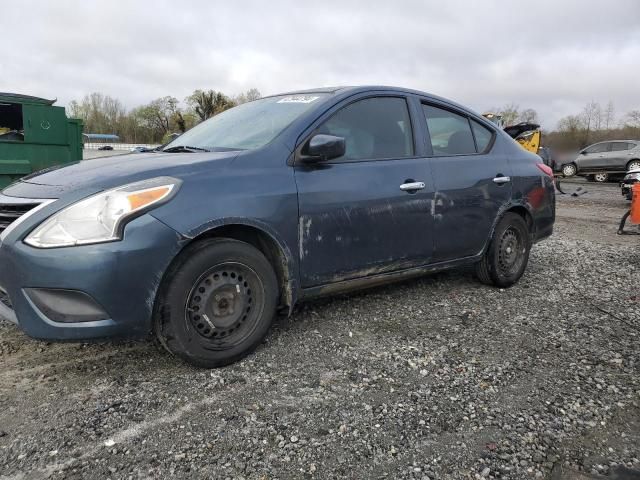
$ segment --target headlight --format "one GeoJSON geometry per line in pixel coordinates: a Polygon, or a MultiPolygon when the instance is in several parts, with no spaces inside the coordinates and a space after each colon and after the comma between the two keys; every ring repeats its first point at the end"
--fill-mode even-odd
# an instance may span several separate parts
{"type": "Polygon", "coordinates": [[[169,177],[160,177],[130,184],[94,195],[72,205],[58,212],[41,224],[25,239],[25,243],[38,248],[50,248],[107,242],[121,239],[123,227],[126,220],[138,215],[169,200],[177,190],[182,181],[169,177]]]}

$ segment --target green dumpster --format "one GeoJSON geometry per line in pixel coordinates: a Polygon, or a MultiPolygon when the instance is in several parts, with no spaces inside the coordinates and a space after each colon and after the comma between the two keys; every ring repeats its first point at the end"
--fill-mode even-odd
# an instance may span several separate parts
{"type": "Polygon", "coordinates": [[[48,167],[82,160],[82,120],[67,118],[63,107],[53,106],[54,101],[25,95],[8,93],[0,93],[0,190],[21,177],[48,167]]]}

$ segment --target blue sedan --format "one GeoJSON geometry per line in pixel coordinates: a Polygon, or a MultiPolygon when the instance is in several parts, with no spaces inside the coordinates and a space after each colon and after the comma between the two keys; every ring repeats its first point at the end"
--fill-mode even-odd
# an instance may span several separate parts
{"type": "Polygon", "coordinates": [[[158,151],[81,162],[23,178],[0,193],[0,314],[32,337],[49,340],[84,340],[97,338],[156,336],[167,350],[198,366],[223,366],[244,357],[262,342],[277,312],[288,314],[300,301],[472,264],[480,281],[504,288],[513,285],[524,273],[532,244],[552,234],[555,217],[554,177],[548,167],[481,116],[454,102],[418,91],[387,87],[320,88],[272,96],[235,107],[198,125],[158,151]]]}

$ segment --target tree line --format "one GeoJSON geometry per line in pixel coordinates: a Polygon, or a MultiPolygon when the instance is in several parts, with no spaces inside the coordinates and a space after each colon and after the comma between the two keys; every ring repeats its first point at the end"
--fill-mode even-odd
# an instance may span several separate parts
{"type": "MultiPolygon", "coordinates": [[[[559,120],[554,130],[549,130],[542,124],[543,134],[543,145],[551,147],[559,151],[576,151],[594,143],[607,140],[640,139],[640,110],[632,110],[617,118],[614,104],[611,100],[604,106],[595,101],[591,101],[579,112],[564,117],[559,120]]],[[[528,108],[521,110],[518,105],[512,103],[499,108],[494,108],[492,112],[501,115],[505,125],[511,125],[522,122],[538,123],[538,114],[534,109],[528,108]]]]}
{"type": "Polygon", "coordinates": [[[257,89],[253,88],[238,95],[230,96],[219,91],[197,89],[182,102],[172,96],[158,98],[146,104],[128,110],[121,101],[108,95],[96,92],[87,95],[79,101],[73,100],[68,106],[67,110],[70,117],[83,119],[85,133],[101,133],[118,135],[121,142],[146,144],[165,143],[173,133],[182,133],[199,123],[231,107],[260,98],[261,94],[257,89]]]}
{"type": "Polygon", "coordinates": [[[585,105],[581,112],[566,116],[559,120],[556,130],[546,135],[546,142],[560,151],[576,151],[596,142],[609,140],[640,139],[640,110],[631,110],[620,117],[616,117],[614,104],[610,100],[604,108],[599,102],[591,101],[585,105]]]}
{"type": "MultiPolygon", "coordinates": [[[[118,135],[123,143],[165,143],[172,133],[181,133],[201,122],[234,106],[260,98],[261,94],[257,89],[253,88],[238,95],[230,96],[215,90],[196,90],[181,102],[173,96],[166,96],[129,110],[116,98],[97,92],[85,96],[82,100],[69,102],[68,112],[71,117],[83,119],[85,133],[112,133],[118,135]]],[[[543,145],[552,147],[560,151],[575,151],[598,141],[622,139],[640,139],[640,110],[632,110],[617,118],[614,104],[610,101],[604,106],[592,100],[580,112],[560,118],[555,130],[549,130],[543,125],[543,145]]],[[[539,123],[538,114],[534,108],[521,109],[517,104],[511,103],[499,108],[492,108],[492,112],[501,115],[505,125],[512,125],[520,122],[539,123]]]]}

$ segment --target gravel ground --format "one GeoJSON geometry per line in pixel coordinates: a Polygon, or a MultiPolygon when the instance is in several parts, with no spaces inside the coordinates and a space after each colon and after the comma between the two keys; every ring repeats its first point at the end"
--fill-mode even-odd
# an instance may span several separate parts
{"type": "Polygon", "coordinates": [[[580,197],[559,196],[557,234],[534,247],[528,270],[518,285],[506,291],[485,286],[474,280],[470,271],[452,272],[305,305],[275,327],[262,348],[241,363],[215,371],[195,370],[144,342],[119,344],[51,344],[32,341],[11,325],[0,323],[0,478],[250,478],[529,479],[638,478],[630,469],[640,469],[640,237],[615,235],[618,220],[627,207],[615,185],[582,184],[590,192],[580,197]]]}

